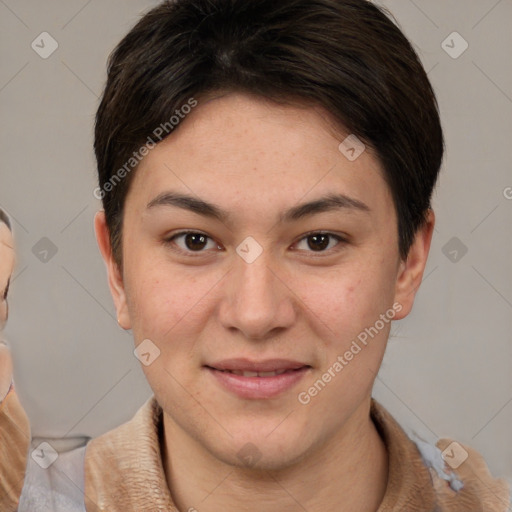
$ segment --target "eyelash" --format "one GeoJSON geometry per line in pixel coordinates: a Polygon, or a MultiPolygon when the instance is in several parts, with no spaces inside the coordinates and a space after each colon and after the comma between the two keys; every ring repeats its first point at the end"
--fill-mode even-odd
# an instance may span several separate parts
{"type": "MultiPolygon", "coordinates": [[[[214,240],[204,233],[197,231],[181,231],[164,240],[164,244],[170,246],[175,251],[191,257],[197,257],[202,255],[207,251],[203,250],[197,251],[185,250],[175,245],[174,240],[177,238],[191,234],[203,236],[209,240],[214,240]]],[[[321,251],[305,251],[310,252],[317,257],[327,253],[329,254],[334,250],[340,249],[339,246],[348,243],[347,239],[331,232],[323,231],[313,231],[308,233],[307,233],[294,244],[295,245],[304,240],[315,235],[326,235],[334,239],[338,242],[334,248],[328,249],[321,251]]]]}

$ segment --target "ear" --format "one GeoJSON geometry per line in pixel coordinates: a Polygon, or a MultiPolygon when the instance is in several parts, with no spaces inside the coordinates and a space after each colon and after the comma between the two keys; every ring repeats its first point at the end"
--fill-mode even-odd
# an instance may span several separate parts
{"type": "Polygon", "coordinates": [[[401,304],[402,308],[397,314],[394,319],[398,320],[403,318],[409,314],[412,308],[415,296],[421,283],[429,252],[435,221],[435,215],[432,209],[429,209],[426,221],[422,227],[416,232],[414,240],[409,250],[406,260],[400,261],[395,290],[395,302],[401,304]]]}
{"type": "Polygon", "coordinates": [[[114,302],[117,314],[117,321],[124,330],[131,329],[131,322],[128,310],[124,285],[122,273],[113,257],[110,239],[110,235],[106,220],[104,210],[96,212],[94,223],[95,230],[98,246],[107,267],[108,281],[109,286],[114,302]]]}

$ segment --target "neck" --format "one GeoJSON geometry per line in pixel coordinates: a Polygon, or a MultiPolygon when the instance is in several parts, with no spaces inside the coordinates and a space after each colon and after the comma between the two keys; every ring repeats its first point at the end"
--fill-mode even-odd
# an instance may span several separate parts
{"type": "Polygon", "coordinates": [[[241,468],[226,464],[214,457],[177,425],[164,413],[165,444],[163,457],[167,482],[175,504],[181,512],[216,512],[220,510],[238,510],[246,512],[266,511],[271,512],[295,512],[302,509],[311,512],[351,512],[363,510],[370,512],[376,512],[384,496],[387,482],[388,460],[386,448],[369,415],[370,400],[363,403],[347,421],[342,430],[324,442],[322,446],[292,466],[270,471],[241,468]]]}

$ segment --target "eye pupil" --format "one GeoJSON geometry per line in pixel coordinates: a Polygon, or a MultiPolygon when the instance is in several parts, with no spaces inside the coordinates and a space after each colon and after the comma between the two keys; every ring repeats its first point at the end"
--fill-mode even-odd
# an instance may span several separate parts
{"type": "MultiPolygon", "coordinates": [[[[193,232],[186,232],[175,236],[174,238],[182,238],[187,251],[192,252],[203,252],[208,243],[209,237],[201,233],[193,232]]],[[[315,233],[303,237],[303,241],[307,240],[308,249],[314,252],[323,252],[327,249],[329,249],[331,239],[334,235],[327,233],[315,233]]]]}
{"type": "Polygon", "coordinates": [[[193,233],[188,233],[185,238],[185,242],[187,247],[191,250],[198,250],[203,249],[207,241],[207,237],[201,234],[193,233]]]}
{"type": "Polygon", "coordinates": [[[308,237],[308,244],[309,248],[315,251],[322,250],[326,248],[329,244],[329,235],[323,234],[319,234],[317,235],[312,235],[308,237]],[[319,245],[314,245],[317,244],[319,245]]]}

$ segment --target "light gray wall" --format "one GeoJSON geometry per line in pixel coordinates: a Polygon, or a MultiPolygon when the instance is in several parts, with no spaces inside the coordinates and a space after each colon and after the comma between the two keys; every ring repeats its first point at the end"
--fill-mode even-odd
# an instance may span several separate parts
{"type": "MultiPolygon", "coordinates": [[[[4,0],[0,1],[0,102],[1,122],[0,204],[13,218],[18,251],[18,263],[10,298],[11,316],[6,333],[14,354],[16,384],[36,436],[95,436],[127,420],[151,393],[133,353],[132,338],[117,326],[103,266],[93,235],[92,218],[100,203],[93,197],[95,170],[92,149],[93,118],[104,80],[107,54],[145,10],[159,2],[147,0],[67,1],[4,0]],[[44,60],[30,46],[36,38],[39,53],[51,49],[51,40],[36,37],[47,31],[58,43],[57,51],[44,60]],[[48,261],[40,261],[46,249],[48,261]]],[[[484,455],[494,475],[512,477],[512,270],[512,155],[512,76],[510,63],[512,4],[509,0],[391,0],[383,2],[393,13],[418,50],[436,90],[440,104],[448,149],[434,203],[438,222],[424,282],[411,316],[397,324],[373,393],[405,427],[430,441],[449,436],[474,447],[484,455]],[[457,58],[452,58],[441,45],[454,55],[464,47],[460,36],[448,36],[456,30],[470,46],[457,58]]]]}

